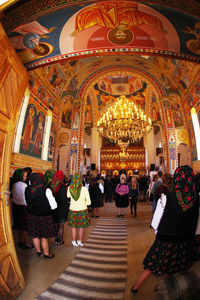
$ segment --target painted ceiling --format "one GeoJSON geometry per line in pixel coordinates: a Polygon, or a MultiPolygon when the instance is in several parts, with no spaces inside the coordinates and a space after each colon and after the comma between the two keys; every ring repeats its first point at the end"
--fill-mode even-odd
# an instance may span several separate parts
{"type": "Polygon", "coordinates": [[[114,102],[120,94],[124,94],[128,97],[134,98],[138,105],[151,114],[153,120],[159,121],[158,98],[168,97],[170,103],[166,104],[170,106],[176,118],[176,126],[182,125],[182,113],[183,109],[187,113],[192,105],[195,97],[199,94],[199,86],[195,86],[196,90],[192,94],[188,94],[192,83],[198,82],[200,55],[200,1],[129,1],[66,1],[62,0],[56,1],[37,0],[31,1],[18,1],[18,2],[4,11],[3,25],[10,41],[30,74],[38,74],[43,81],[53,92],[58,100],[63,106],[66,112],[70,111],[74,101],[83,97],[87,99],[86,111],[91,112],[87,122],[96,122],[95,118],[108,106],[114,102]],[[181,112],[178,116],[177,111],[181,112]]]}
{"type": "Polygon", "coordinates": [[[159,53],[168,54],[176,56],[180,53],[183,58],[190,58],[198,61],[200,57],[199,35],[200,25],[200,18],[168,7],[148,2],[120,1],[104,1],[94,2],[78,1],[78,3],[70,4],[65,1],[48,1],[48,7],[44,7],[34,1],[22,1],[22,5],[18,5],[15,9],[8,11],[2,21],[10,41],[25,65],[29,69],[49,62],[73,56],[91,54],[91,53],[127,51],[134,53],[140,51],[154,53],[159,53]],[[55,7],[55,2],[60,4],[55,7]]]}

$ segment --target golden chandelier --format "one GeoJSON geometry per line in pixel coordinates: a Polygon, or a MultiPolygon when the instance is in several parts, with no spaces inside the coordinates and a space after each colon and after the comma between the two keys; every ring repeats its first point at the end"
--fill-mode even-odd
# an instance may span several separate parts
{"type": "Polygon", "coordinates": [[[97,128],[100,135],[109,138],[111,141],[116,142],[120,145],[123,142],[129,142],[133,143],[139,141],[141,138],[143,136],[151,130],[152,126],[151,119],[147,117],[143,109],[135,104],[134,100],[126,98],[125,96],[122,96],[117,99],[117,101],[114,105],[109,107],[103,114],[100,118],[97,123],[97,128]]]}

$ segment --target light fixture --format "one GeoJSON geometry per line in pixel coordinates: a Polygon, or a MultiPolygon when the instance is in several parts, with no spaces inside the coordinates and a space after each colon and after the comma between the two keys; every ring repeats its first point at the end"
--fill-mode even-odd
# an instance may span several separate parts
{"type": "Polygon", "coordinates": [[[133,143],[139,141],[141,138],[143,136],[151,130],[152,126],[151,119],[147,117],[143,109],[138,106],[133,99],[125,97],[124,94],[118,98],[116,103],[112,106],[111,106],[102,114],[97,123],[97,128],[100,135],[109,138],[110,140],[119,144],[120,147],[120,143],[122,150],[125,150],[129,143],[133,143]]]}

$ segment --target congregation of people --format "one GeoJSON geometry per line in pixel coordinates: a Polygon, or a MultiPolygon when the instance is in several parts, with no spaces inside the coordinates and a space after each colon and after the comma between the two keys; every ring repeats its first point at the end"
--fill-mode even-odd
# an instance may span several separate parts
{"type": "Polygon", "coordinates": [[[66,178],[62,171],[48,170],[44,174],[32,172],[31,168],[16,169],[11,179],[12,215],[13,228],[18,231],[18,244],[20,248],[28,250],[34,248],[39,258],[42,254],[45,259],[54,259],[54,254],[50,252],[49,238],[55,238],[55,245],[62,246],[64,241],[65,222],[71,230],[72,247],[82,247],[84,243],[84,229],[91,225],[92,218],[98,218],[103,215],[103,206],[114,201],[116,209],[116,218],[125,218],[129,213],[132,217],[139,218],[138,202],[145,201],[152,206],[152,221],[149,225],[155,232],[155,240],[145,257],[143,263],[144,271],[132,287],[131,292],[135,294],[146,279],[152,274],[160,274],[166,276],[184,271],[192,262],[199,260],[200,256],[200,222],[199,207],[200,185],[200,174],[195,175],[192,169],[188,166],[177,167],[173,175],[165,173],[159,170],[151,176],[143,175],[136,175],[128,176],[124,171],[118,176],[83,175],[76,173],[70,178],[66,178]],[[158,210],[161,204],[162,209],[158,210]]]}

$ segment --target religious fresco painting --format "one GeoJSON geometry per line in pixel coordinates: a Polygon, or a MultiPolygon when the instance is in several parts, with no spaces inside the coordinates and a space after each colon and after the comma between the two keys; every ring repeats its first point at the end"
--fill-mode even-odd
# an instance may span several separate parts
{"type": "Polygon", "coordinates": [[[162,121],[161,120],[159,109],[157,98],[155,94],[153,94],[152,97],[151,101],[151,105],[152,109],[151,110],[151,114],[152,124],[162,121]]]}
{"type": "Polygon", "coordinates": [[[71,144],[70,157],[70,174],[74,174],[76,172],[77,162],[77,161],[78,145],[76,144],[71,144]]]}
{"type": "Polygon", "coordinates": [[[50,44],[45,42],[41,42],[40,39],[47,39],[49,38],[48,34],[49,34],[56,28],[54,27],[50,28],[46,28],[43,26],[37,21],[32,21],[32,22],[22,25],[21,25],[13,30],[14,36],[10,37],[10,41],[14,48],[16,49],[19,56],[24,64],[30,61],[30,60],[33,61],[49,54],[53,51],[53,46],[50,44]]]}
{"type": "Polygon", "coordinates": [[[48,87],[43,84],[42,85],[40,81],[36,74],[37,70],[33,72],[31,70],[29,73],[29,84],[31,93],[31,97],[35,99],[34,100],[38,102],[38,104],[46,110],[49,109],[56,115],[58,114],[58,105],[56,100],[57,98],[55,97],[49,92],[48,87]]]}
{"type": "Polygon", "coordinates": [[[191,69],[193,66],[193,64],[187,64],[187,67],[186,64],[183,62],[177,62],[173,73],[172,75],[172,79],[175,83],[179,90],[179,93],[182,94],[189,86],[192,79],[192,77],[191,75],[193,70],[191,69]]]}
{"type": "Polygon", "coordinates": [[[87,6],[82,9],[76,14],[69,19],[63,27],[60,36],[60,49],[61,53],[66,53],[75,51],[79,51],[83,49],[91,49],[107,47],[108,48],[116,48],[121,46],[138,47],[144,47],[149,48],[154,47],[158,49],[164,49],[178,52],[180,49],[180,43],[178,35],[170,21],[157,11],[146,5],[136,3],[128,1],[122,3],[118,1],[107,1],[93,4],[87,6]],[[75,25],[73,29],[72,23],[75,25]]]}
{"type": "Polygon", "coordinates": [[[74,108],[74,113],[73,124],[72,128],[75,129],[79,129],[80,117],[80,110],[81,104],[80,102],[76,102],[74,108]]]}
{"type": "Polygon", "coordinates": [[[196,81],[189,93],[184,100],[184,103],[186,114],[190,111],[192,107],[194,107],[197,102],[199,101],[200,95],[200,76],[199,76],[196,81]]]}
{"type": "Polygon", "coordinates": [[[56,120],[52,121],[51,127],[49,140],[48,155],[48,161],[53,161],[53,157],[55,142],[55,136],[56,130],[55,125],[55,121],[56,120]]]}
{"type": "Polygon", "coordinates": [[[39,109],[41,108],[32,103],[30,103],[27,108],[27,110],[25,116],[24,126],[23,126],[21,142],[20,147],[20,153],[39,158],[41,158],[42,146],[43,137],[45,124],[45,116],[44,112],[39,109]]]}
{"type": "Polygon", "coordinates": [[[127,98],[134,101],[140,107],[145,111],[145,104],[146,92],[148,84],[137,75],[135,74],[124,74],[120,70],[120,72],[111,73],[103,77],[94,85],[94,90],[97,98],[98,106],[100,111],[113,104],[117,101],[117,99],[121,94],[125,94],[127,98]]]}
{"type": "Polygon", "coordinates": [[[189,26],[185,26],[183,30],[182,30],[183,32],[193,36],[193,38],[188,40],[186,44],[187,47],[192,53],[200,55],[200,38],[199,34],[200,22],[196,22],[193,27],[189,26]]]}
{"type": "Polygon", "coordinates": [[[177,127],[183,126],[183,120],[182,111],[180,105],[180,103],[181,99],[179,95],[175,93],[171,94],[170,95],[169,100],[170,98],[169,104],[172,116],[173,116],[174,126],[177,127]]]}
{"type": "Polygon", "coordinates": [[[90,96],[88,95],[86,99],[85,111],[85,115],[84,122],[86,124],[90,124],[91,126],[92,122],[91,112],[92,114],[92,112],[90,96]]]}
{"type": "Polygon", "coordinates": [[[63,87],[65,80],[65,75],[62,71],[60,67],[56,65],[50,66],[52,65],[49,65],[44,68],[45,77],[48,81],[50,85],[51,90],[58,96],[63,87]]]}
{"type": "Polygon", "coordinates": [[[67,95],[69,96],[65,96],[62,100],[63,102],[62,119],[62,126],[67,128],[70,129],[72,125],[72,115],[74,104],[74,100],[73,96],[67,95]]]}
{"type": "Polygon", "coordinates": [[[174,123],[175,127],[178,127],[183,126],[183,117],[181,111],[180,106],[177,102],[176,107],[177,108],[172,110],[172,111],[174,123]]]}
{"type": "Polygon", "coordinates": [[[188,127],[189,135],[191,142],[192,157],[192,161],[196,161],[197,159],[197,155],[196,142],[194,132],[193,124],[191,118],[188,122],[188,127]]]}
{"type": "MultiPolygon", "coordinates": [[[[52,11],[50,17],[41,12],[41,16],[33,17],[31,22],[24,23],[14,28],[8,28],[6,31],[12,44],[25,65],[45,59],[54,58],[59,55],[63,55],[100,48],[104,49],[107,48],[116,49],[124,47],[129,48],[143,48],[150,49],[154,48],[165,51],[177,53],[179,52],[196,56],[200,55],[199,37],[196,32],[198,28],[198,19],[188,14],[187,15],[180,12],[173,13],[170,9],[166,8],[162,11],[162,7],[155,4],[149,4],[145,5],[131,1],[103,1],[91,4],[85,2],[80,5],[73,4],[67,5],[66,3],[59,9],[52,11]]],[[[51,81],[55,81],[57,70],[54,70],[51,81]]],[[[186,85],[183,80],[183,87],[186,85]]],[[[18,20],[19,25],[21,20],[18,20]]]]}

